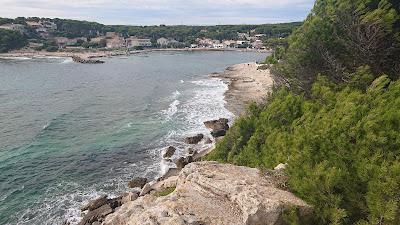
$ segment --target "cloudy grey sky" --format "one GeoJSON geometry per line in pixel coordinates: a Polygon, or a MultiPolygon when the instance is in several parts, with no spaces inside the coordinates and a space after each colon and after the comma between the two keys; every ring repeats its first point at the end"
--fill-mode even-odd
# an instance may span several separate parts
{"type": "Polygon", "coordinates": [[[120,24],[141,25],[164,24],[188,24],[192,25],[219,24],[254,24],[299,21],[305,19],[308,13],[313,6],[314,0],[0,0],[0,17],[8,17],[12,18],[20,16],[28,17],[32,16],[57,18],[66,18],[92,21],[96,21],[107,24],[120,24]]]}

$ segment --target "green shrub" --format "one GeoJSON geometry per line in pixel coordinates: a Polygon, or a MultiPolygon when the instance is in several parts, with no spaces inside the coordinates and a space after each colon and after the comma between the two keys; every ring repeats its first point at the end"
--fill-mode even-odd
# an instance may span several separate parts
{"type": "MultiPolygon", "coordinates": [[[[391,81],[385,75],[375,80],[369,87],[361,90],[350,85],[337,87],[321,76],[313,86],[310,98],[293,94],[284,88],[274,93],[266,106],[257,107],[253,105],[248,116],[238,119],[224,138],[206,159],[248,166],[272,168],[280,163],[288,163],[289,186],[293,192],[314,206],[320,224],[352,224],[356,223],[377,224],[382,220],[386,224],[399,224],[400,174],[400,81],[391,81]]],[[[359,76],[370,77],[367,70],[359,69],[359,76]]]]}
{"type": "Polygon", "coordinates": [[[176,187],[170,187],[168,188],[167,188],[164,190],[156,193],[155,196],[159,197],[166,196],[175,191],[176,187]]]}

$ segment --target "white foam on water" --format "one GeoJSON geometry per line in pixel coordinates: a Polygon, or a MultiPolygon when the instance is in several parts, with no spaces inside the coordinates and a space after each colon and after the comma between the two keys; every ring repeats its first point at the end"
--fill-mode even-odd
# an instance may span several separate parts
{"type": "Polygon", "coordinates": [[[30,60],[33,58],[25,57],[20,56],[22,57],[0,57],[0,59],[5,59],[8,60],[6,59],[11,60],[30,60]]]}
{"type": "MultiPolygon", "coordinates": [[[[186,149],[191,148],[200,152],[213,147],[215,143],[207,144],[205,142],[206,138],[211,138],[210,130],[205,127],[203,123],[206,121],[225,117],[223,118],[233,119],[233,114],[225,108],[226,101],[224,99],[224,94],[229,87],[221,79],[215,78],[208,78],[206,79],[190,81],[193,87],[179,94],[183,96],[180,99],[180,104],[172,103],[168,109],[162,112],[167,115],[167,121],[165,122],[171,121],[173,115],[173,124],[171,129],[165,136],[161,138],[160,144],[162,148],[153,149],[153,157],[159,159],[158,168],[162,176],[170,168],[175,166],[173,162],[175,160],[179,157],[186,154],[186,149]],[[185,143],[183,138],[201,133],[206,137],[201,142],[196,145],[190,145],[185,143]],[[171,161],[163,160],[162,155],[166,147],[171,145],[177,149],[171,161]]],[[[177,97],[176,92],[173,96],[177,97]]],[[[151,169],[158,169],[156,168],[148,168],[151,169]]]]}
{"type": "MultiPolygon", "coordinates": [[[[167,134],[159,140],[156,147],[150,150],[150,156],[154,162],[149,165],[144,165],[144,162],[136,162],[136,164],[127,164],[117,172],[122,175],[111,178],[101,183],[90,186],[83,186],[80,184],[68,182],[62,182],[55,187],[49,188],[43,199],[19,216],[18,225],[39,224],[47,225],[60,224],[67,219],[73,225],[78,223],[81,218],[81,214],[80,207],[89,201],[103,194],[107,194],[111,197],[129,190],[126,185],[126,181],[132,178],[132,175],[139,176],[146,176],[157,173],[161,175],[165,174],[169,168],[174,167],[173,161],[177,158],[185,154],[185,150],[189,147],[193,148],[199,151],[212,147],[214,144],[205,144],[204,140],[197,145],[189,145],[182,142],[186,136],[202,133],[207,137],[210,137],[210,131],[204,126],[203,122],[212,119],[217,119],[221,117],[232,118],[233,114],[228,111],[225,107],[224,93],[228,88],[226,84],[217,78],[192,81],[190,82],[194,87],[183,92],[175,91],[172,95],[172,102],[167,109],[162,112],[167,119],[174,119],[174,124],[179,123],[180,125],[169,130],[167,134]],[[164,160],[162,157],[163,150],[170,145],[178,148],[171,161],[164,160]],[[146,168],[142,175],[137,173],[137,168],[146,168]]],[[[133,123],[128,123],[124,126],[130,127],[133,123]]]]}
{"type": "Polygon", "coordinates": [[[170,98],[170,99],[174,101],[169,105],[168,109],[162,110],[163,114],[166,116],[167,120],[171,120],[173,116],[177,113],[178,109],[178,105],[180,104],[180,100],[179,102],[178,97],[182,94],[177,90],[173,92],[170,98]]]}
{"type": "Polygon", "coordinates": [[[173,93],[173,98],[175,99],[180,95],[182,94],[177,90],[173,93]]]}
{"type": "Polygon", "coordinates": [[[224,117],[225,118],[232,119],[233,115],[230,111],[225,108],[226,101],[224,99],[224,93],[228,90],[228,86],[221,79],[217,78],[208,79],[193,81],[191,83],[204,88],[199,88],[194,90],[194,98],[182,105],[186,121],[189,121],[190,125],[189,132],[194,133],[201,127],[201,131],[209,131],[205,127],[203,123],[205,121],[216,119],[224,117]]]}
{"type": "Polygon", "coordinates": [[[50,122],[47,122],[49,123],[45,123],[47,124],[43,126],[42,129],[42,130],[46,130],[50,124],[50,122]]]}
{"type": "Polygon", "coordinates": [[[53,56],[39,55],[35,55],[37,56],[33,56],[33,58],[46,59],[63,59],[68,58],[70,57],[57,56],[53,56]]]}
{"type": "Polygon", "coordinates": [[[174,100],[169,106],[170,107],[166,110],[163,110],[164,114],[166,115],[167,119],[171,119],[174,114],[178,111],[178,106],[180,103],[180,101],[178,100],[174,100]]]}
{"type": "Polygon", "coordinates": [[[57,184],[56,186],[48,188],[42,198],[31,207],[18,216],[16,225],[30,225],[34,224],[49,225],[61,224],[66,220],[73,225],[78,224],[82,217],[81,207],[97,197],[107,194],[109,198],[117,197],[119,195],[129,190],[126,184],[127,180],[131,179],[133,174],[138,176],[142,176],[146,174],[135,174],[138,168],[145,166],[142,162],[138,162],[130,164],[123,168],[119,169],[119,173],[122,171],[123,176],[117,176],[99,183],[89,186],[82,186],[80,183],[63,181],[57,184]],[[111,189],[114,191],[109,191],[111,189]]]}
{"type": "Polygon", "coordinates": [[[65,59],[62,63],[61,61],[61,64],[66,64],[73,63],[73,59],[70,57],[66,58],[65,59]]]}

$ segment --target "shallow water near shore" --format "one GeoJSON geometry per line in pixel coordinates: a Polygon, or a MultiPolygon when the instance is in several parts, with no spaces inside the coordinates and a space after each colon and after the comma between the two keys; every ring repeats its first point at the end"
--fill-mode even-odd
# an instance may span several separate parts
{"type": "Polygon", "coordinates": [[[207,77],[210,73],[223,71],[226,67],[234,64],[265,59],[265,54],[250,52],[156,52],[130,56],[126,58],[107,58],[105,64],[97,65],[74,64],[70,58],[26,58],[0,59],[0,224],[8,224],[51,225],[60,224],[66,219],[76,222],[80,215],[79,207],[85,202],[101,194],[116,195],[127,190],[127,181],[136,176],[157,177],[168,165],[161,161],[161,150],[169,145],[178,146],[178,154],[182,154],[187,146],[183,142],[183,137],[200,132],[209,133],[202,124],[204,120],[233,116],[226,108],[223,96],[228,87],[220,79],[207,77]]]}

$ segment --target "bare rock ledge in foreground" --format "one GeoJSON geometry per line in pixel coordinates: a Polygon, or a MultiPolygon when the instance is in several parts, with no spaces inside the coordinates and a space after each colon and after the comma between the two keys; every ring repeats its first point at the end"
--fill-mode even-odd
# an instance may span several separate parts
{"type": "Polygon", "coordinates": [[[114,213],[106,217],[103,225],[148,225],[152,224],[175,225],[186,224],[197,225],[201,224],[234,225],[244,224],[249,225],[276,225],[283,224],[282,214],[284,210],[293,206],[297,207],[301,215],[305,217],[311,216],[312,208],[303,201],[292,194],[276,187],[272,178],[262,176],[259,170],[250,168],[212,162],[196,162],[188,165],[180,172],[179,176],[170,178],[176,183],[176,189],[167,196],[159,197],[149,194],[123,205],[114,213]]]}

